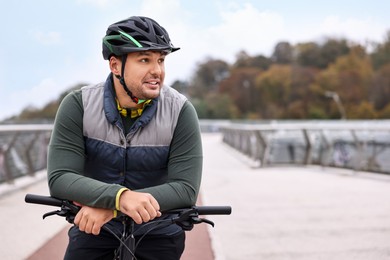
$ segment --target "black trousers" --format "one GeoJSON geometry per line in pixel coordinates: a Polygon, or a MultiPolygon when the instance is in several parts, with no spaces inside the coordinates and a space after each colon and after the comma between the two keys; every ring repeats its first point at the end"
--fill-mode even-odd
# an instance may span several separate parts
{"type": "MultiPolygon", "coordinates": [[[[68,232],[69,238],[69,243],[65,255],[64,260],[112,260],[114,257],[114,251],[119,247],[119,241],[111,234],[104,230],[101,230],[100,234],[97,236],[80,231],[76,226],[72,226],[68,232]]],[[[148,235],[142,238],[142,240],[136,249],[135,255],[138,260],[179,260],[184,250],[185,244],[185,234],[183,230],[180,233],[172,236],[160,235],[148,235]]],[[[135,237],[137,243],[140,237],[135,237]]]]}

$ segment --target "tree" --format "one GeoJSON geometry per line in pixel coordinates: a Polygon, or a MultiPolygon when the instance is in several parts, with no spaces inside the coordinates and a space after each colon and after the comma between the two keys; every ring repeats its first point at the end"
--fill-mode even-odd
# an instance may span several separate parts
{"type": "Polygon", "coordinates": [[[270,66],[272,64],[272,60],[262,55],[260,55],[252,57],[248,55],[245,51],[240,51],[236,56],[236,61],[233,66],[235,68],[244,68],[251,67],[260,68],[264,70],[267,70],[270,66]]]}
{"type": "Polygon", "coordinates": [[[175,89],[182,94],[186,96],[188,96],[189,85],[188,83],[184,81],[176,80],[172,85],[171,87],[175,89]]]}
{"type": "Polygon", "coordinates": [[[217,91],[219,82],[220,82],[229,75],[229,71],[230,67],[228,63],[224,61],[216,59],[208,59],[203,63],[199,64],[197,69],[189,85],[189,93],[191,97],[198,98],[204,98],[208,92],[217,91]]]}
{"type": "Polygon", "coordinates": [[[282,41],[282,42],[277,43],[274,49],[274,51],[272,55],[272,59],[275,63],[282,64],[290,64],[293,60],[293,48],[290,44],[290,43],[282,41]]]}
{"type": "Polygon", "coordinates": [[[389,30],[386,35],[384,43],[380,44],[377,44],[372,53],[371,56],[374,69],[378,69],[385,65],[389,64],[390,62],[390,30],[389,30]]]}
{"type": "Polygon", "coordinates": [[[377,110],[381,110],[389,104],[390,104],[390,63],[386,64],[388,65],[384,65],[375,73],[372,86],[372,90],[370,93],[370,100],[372,100],[374,104],[375,109],[377,110]]]}
{"type": "MultiPolygon", "coordinates": [[[[363,101],[368,101],[368,93],[370,84],[372,80],[373,73],[370,61],[368,57],[360,46],[354,46],[349,54],[339,57],[333,64],[329,65],[327,69],[321,72],[317,78],[316,83],[323,92],[324,95],[326,91],[336,92],[346,106],[347,109],[347,117],[350,111],[348,110],[359,104],[363,101]]],[[[334,108],[334,105],[330,106],[334,108]]]]}
{"type": "Polygon", "coordinates": [[[205,99],[194,99],[192,102],[197,112],[199,118],[206,119],[226,119],[237,118],[238,114],[238,111],[231,99],[227,94],[223,94],[215,92],[209,92],[205,97],[205,99]]]}
{"type": "Polygon", "coordinates": [[[349,110],[349,118],[352,119],[374,119],[378,117],[377,113],[374,108],[373,104],[367,101],[364,101],[356,105],[351,106],[351,107],[349,110]]]}
{"type": "Polygon", "coordinates": [[[291,91],[292,71],[291,66],[287,65],[272,65],[269,70],[259,75],[256,79],[256,87],[259,91],[259,101],[263,118],[282,118],[285,114],[291,95],[291,91]]]}
{"type": "Polygon", "coordinates": [[[237,118],[237,109],[229,96],[225,94],[214,93],[210,93],[207,97],[206,99],[208,106],[208,118],[221,119],[237,118]]]}
{"type": "Polygon", "coordinates": [[[341,56],[347,55],[350,51],[347,40],[343,39],[338,40],[336,39],[328,39],[321,47],[320,49],[318,65],[319,68],[325,68],[330,64],[336,61],[337,58],[341,56]]]}
{"type": "Polygon", "coordinates": [[[263,71],[259,68],[250,67],[248,68],[234,68],[230,73],[229,77],[220,82],[219,87],[220,93],[228,95],[240,114],[240,115],[244,116],[248,114],[255,114],[258,109],[258,103],[259,94],[255,87],[255,78],[263,71]]]}
{"type": "Polygon", "coordinates": [[[384,107],[380,112],[379,110],[378,117],[378,118],[387,119],[389,119],[390,117],[390,102],[388,105],[384,107]]]}
{"type": "MultiPolygon", "coordinates": [[[[292,118],[298,119],[302,119],[311,118],[309,114],[310,108],[312,106],[317,106],[316,94],[317,93],[313,92],[312,86],[315,82],[320,70],[313,67],[292,66],[291,79],[291,92],[289,100],[289,103],[294,103],[294,115],[291,115],[292,118]],[[300,111],[297,110],[300,109],[300,111]]],[[[288,112],[287,116],[292,113],[292,108],[288,108],[288,112]]]]}
{"type": "Polygon", "coordinates": [[[309,42],[307,43],[301,43],[296,45],[295,48],[297,54],[296,61],[300,66],[309,67],[318,67],[318,68],[322,66],[321,63],[320,51],[321,51],[320,47],[317,43],[313,42],[309,42]]]}

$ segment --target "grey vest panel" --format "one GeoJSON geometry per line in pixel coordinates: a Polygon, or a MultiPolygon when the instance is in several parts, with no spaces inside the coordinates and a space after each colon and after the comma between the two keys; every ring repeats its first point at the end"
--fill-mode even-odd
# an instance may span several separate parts
{"type": "Polygon", "coordinates": [[[169,146],[171,142],[173,135],[181,109],[185,102],[186,98],[175,90],[169,87],[163,87],[161,91],[159,100],[158,101],[158,107],[155,115],[149,123],[142,129],[134,134],[131,138],[130,145],[133,146],[169,146]]]}
{"type": "Polygon", "coordinates": [[[124,147],[127,144],[121,144],[121,138],[123,141],[124,137],[121,133],[117,127],[107,122],[103,106],[104,83],[100,83],[100,84],[92,86],[82,87],[82,97],[84,110],[83,125],[83,132],[85,137],[94,139],[115,145],[124,147]]]}
{"type": "Polygon", "coordinates": [[[143,128],[138,130],[127,137],[129,142],[123,142],[124,135],[117,126],[113,125],[107,121],[103,106],[103,101],[104,83],[96,85],[82,88],[82,95],[84,110],[83,129],[85,137],[103,141],[115,145],[123,147],[127,145],[134,146],[169,146],[175,129],[180,112],[186,100],[186,98],[175,90],[167,86],[162,88],[157,104],[157,112],[150,122],[143,128]]]}

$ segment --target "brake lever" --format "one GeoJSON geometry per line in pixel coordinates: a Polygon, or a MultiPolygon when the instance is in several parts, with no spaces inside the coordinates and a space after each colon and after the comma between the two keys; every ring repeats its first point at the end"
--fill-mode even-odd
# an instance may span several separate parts
{"type": "Polygon", "coordinates": [[[211,225],[213,228],[215,224],[214,223],[214,222],[204,218],[194,218],[192,220],[197,222],[195,224],[205,223],[211,225]]]}
{"type": "Polygon", "coordinates": [[[45,218],[53,215],[57,215],[62,216],[63,213],[61,209],[61,211],[59,210],[54,211],[48,212],[43,215],[43,219],[45,219],[45,218]]]}
{"type": "Polygon", "coordinates": [[[62,203],[61,210],[52,211],[44,214],[43,216],[43,220],[44,219],[49,216],[56,215],[63,217],[71,224],[75,223],[74,222],[75,215],[77,214],[80,209],[81,208],[77,206],[70,202],[66,200],[65,199],[62,203]]]}
{"type": "Polygon", "coordinates": [[[199,214],[197,213],[196,209],[192,208],[186,211],[175,218],[173,218],[172,222],[176,223],[178,225],[184,229],[184,230],[189,231],[193,229],[194,224],[206,223],[214,227],[214,222],[204,218],[199,218],[199,214]]]}

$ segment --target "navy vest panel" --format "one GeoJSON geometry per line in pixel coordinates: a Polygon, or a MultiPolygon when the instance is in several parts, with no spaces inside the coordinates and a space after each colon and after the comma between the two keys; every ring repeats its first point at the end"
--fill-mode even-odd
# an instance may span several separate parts
{"type": "Polygon", "coordinates": [[[107,99],[111,98],[114,104],[115,100],[113,95],[107,95],[107,91],[111,92],[111,85],[108,80],[106,83],[82,88],[82,94],[84,110],[83,129],[85,139],[87,160],[86,159],[85,171],[87,176],[106,182],[121,184],[131,189],[137,189],[162,184],[166,180],[169,148],[181,109],[187,99],[170,87],[164,86],[158,99],[152,101],[151,106],[147,108],[140,118],[135,122],[129,134],[125,136],[121,122],[105,116],[115,114],[119,115],[118,111],[111,111],[116,106],[107,106],[107,99]]]}

